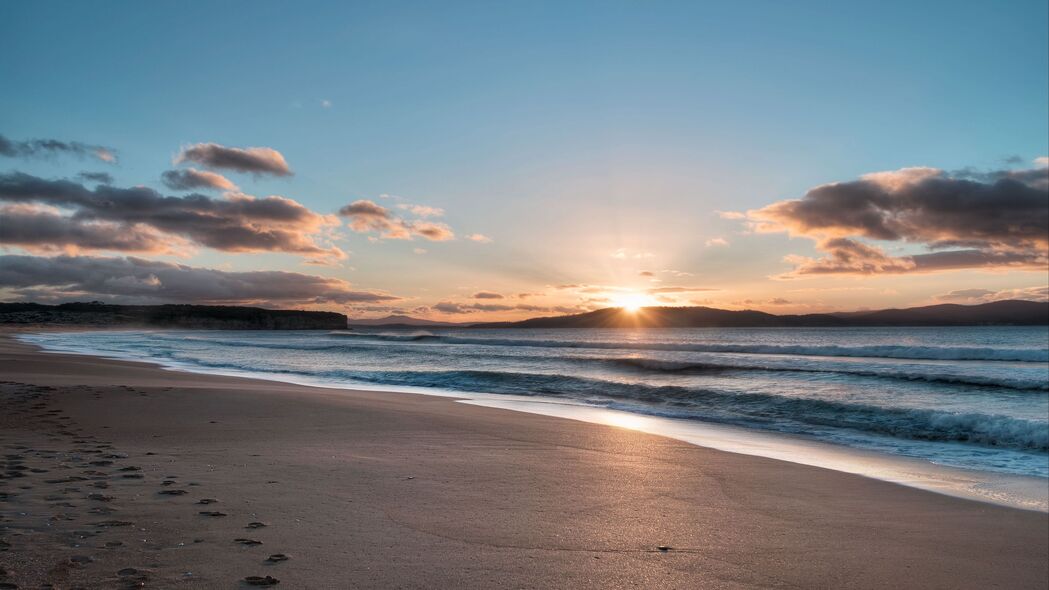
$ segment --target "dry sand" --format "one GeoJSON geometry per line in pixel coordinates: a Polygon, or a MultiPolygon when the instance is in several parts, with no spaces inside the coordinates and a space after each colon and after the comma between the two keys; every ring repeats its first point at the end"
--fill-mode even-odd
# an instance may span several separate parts
{"type": "Polygon", "coordinates": [[[829,470],[710,450],[635,431],[462,404],[440,397],[309,388],[273,382],[172,372],[146,364],[47,354],[0,335],[0,540],[0,588],[80,587],[239,588],[246,576],[272,576],[285,588],[741,588],[1045,588],[1049,579],[1049,516],[948,497],[829,470]],[[272,554],[286,554],[287,561],[267,563],[272,554]]]}

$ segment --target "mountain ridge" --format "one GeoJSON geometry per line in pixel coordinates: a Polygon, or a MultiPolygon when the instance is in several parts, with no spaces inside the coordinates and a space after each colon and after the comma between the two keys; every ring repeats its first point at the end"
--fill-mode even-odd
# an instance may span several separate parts
{"type": "MultiPolygon", "coordinates": [[[[1004,300],[976,305],[948,304],[851,312],[839,312],[778,315],[755,310],[726,310],[708,307],[645,307],[633,312],[618,308],[606,308],[578,314],[540,317],[510,322],[495,322],[433,323],[429,327],[495,328],[598,328],[673,327],[809,327],[944,326],[1011,325],[1049,325],[1049,303],[1020,300],[1004,300]]],[[[363,324],[351,319],[350,325],[391,328],[427,328],[426,324],[404,322],[385,324],[378,320],[363,324]]],[[[427,322],[404,316],[395,316],[416,322],[427,322]]]]}

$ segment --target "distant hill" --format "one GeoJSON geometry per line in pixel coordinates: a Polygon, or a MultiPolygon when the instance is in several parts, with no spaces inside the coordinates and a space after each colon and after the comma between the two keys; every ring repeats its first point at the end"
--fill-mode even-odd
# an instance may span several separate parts
{"type": "Polygon", "coordinates": [[[93,303],[69,303],[52,306],[33,303],[0,303],[0,325],[38,325],[104,327],[168,327],[198,329],[238,329],[242,330],[345,329],[347,324],[346,315],[331,312],[289,310],[275,310],[249,307],[184,305],[163,305],[141,306],[113,305],[93,303]]]}
{"type": "Polygon", "coordinates": [[[1044,325],[1049,323],[1049,303],[1045,303],[1017,300],[1005,300],[976,305],[945,304],[912,308],[832,314],[846,320],[863,322],[864,325],[965,325],[982,324],[1005,325],[1044,325]]]}
{"type": "Polygon", "coordinates": [[[372,327],[379,326],[392,328],[401,327],[463,327],[465,324],[435,321],[416,318],[404,315],[391,315],[382,318],[366,319],[352,319],[348,320],[350,326],[363,326],[372,327]]]}
{"type": "Polygon", "coordinates": [[[704,307],[648,307],[632,312],[617,308],[607,308],[585,313],[563,316],[534,318],[516,322],[475,324],[471,327],[542,328],[600,328],[661,327],[849,327],[872,326],[965,326],[988,325],[1049,325],[1049,303],[1013,300],[974,305],[947,304],[914,308],[842,313],[792,315],[776,315],[753,310],[733,311],[704,307]]]}

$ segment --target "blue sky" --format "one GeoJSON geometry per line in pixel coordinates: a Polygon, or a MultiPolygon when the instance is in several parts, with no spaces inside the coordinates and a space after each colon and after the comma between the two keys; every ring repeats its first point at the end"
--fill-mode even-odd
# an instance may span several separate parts
{"type": "MultiPolygon", "coordinates": [[[[1049,152],[1049,15],[1046,2],[839,3],[561,2],[494,3],[204,2],[6,2],[0,20],[0,133],[11,139],[60,138],[116,147],[121,161],[109,170],[121,187],[143,183],[161,190],[158,179],[182,146],[205,141],[234,146],[269,146],[280,151],[296,173],[291,178],[235,178],[250,195],[285,195],[320,213],[331,213],[352,201],[390,195],[442,209],[457,234],[484,233],[493,243],[379,241],[349,232],[339,242],[351,254],[342,267],[304,269],[297,257],[284,254],[233,255],[203,249],[188,259],[191,264],[243,270],[270,268],[322,274],[406,296],[406,305],[429,304],[475,289],[534,290],[564,282],[643,288],[636,275],[648,264],[689,273],[732,293],[721,304],[778,289],[768,277],[788,270],[783,254],[817,255],[811,240],[753,234],[715,212],[758,209],[827,182],[853,180],[865,173],[911,167],[1000,169],[1014,155],[1029,163],[1049,152]],[[614,254],[621,249],[653,255],[624,268],[614,254]],[[713,252],[704,244],[719,237],[731,245],[713,252]]],[[[898,302],[918,303],[976,279],[992,289],[1036,286],[1043,282],[1029,272],[991,274],[964,271],[893,279],[898,302]]],[[[0,161],[0,167],[50,177],[75,174],[87,165],[81,160],[0,161]]],[[[846,300],[812,300],[805,305],[842,307],[846,300]]]]}

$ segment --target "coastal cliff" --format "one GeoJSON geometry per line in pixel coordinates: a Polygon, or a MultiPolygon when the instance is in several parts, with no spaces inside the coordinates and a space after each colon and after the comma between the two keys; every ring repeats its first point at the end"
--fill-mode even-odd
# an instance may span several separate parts
{"type": "Polygon", "coordinates": [[[249,307],[187,305],[159,305],[149,306],[111,305],[99,303],[68,303],[54,306],[31,303],[0,303],[0,325],[45,325],[99,327],[132,327],[136,326],[199,329],[270,330],[303,330],[346,329],[347,319],[345,315],[333,312],[293,310],[277,310],[249,307]]]}

